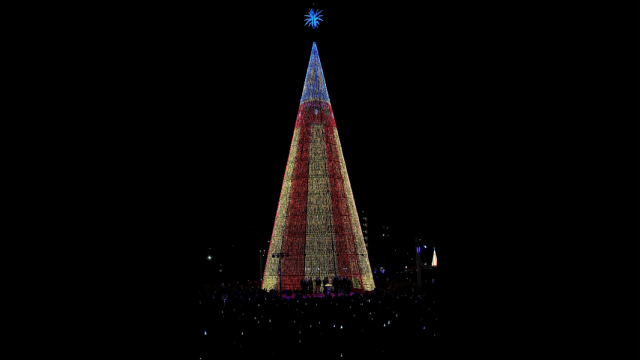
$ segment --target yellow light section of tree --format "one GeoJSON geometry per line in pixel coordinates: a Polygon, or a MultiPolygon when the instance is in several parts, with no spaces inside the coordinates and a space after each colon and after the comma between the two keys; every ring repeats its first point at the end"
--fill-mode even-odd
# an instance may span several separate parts
{"type": "Polygon", "coordinates": [[[329,175],[327,167],[327,160],[324,128],[324,124],[314,124],[312,128],[309,156],[309,171],[306,228],[305,259],[305,278],[310,277],[314,279],[334,276],[335,272],[333,254],[333,232],[329,175]]]}
{"type": "MultiPolygon", "coordinates": [[[[290,196],[291,185],[297,152],[299,139],[299,132],[300,128],[296,127],[294,133],[291,145],[284,178],[275,222],[268,254],[277,253],[281,251],[283,237],[290,196]]],[[[267,257],[267,261],[263,279],[263,289],[268,290],[275,289],[278,279],[278,258],[267,257]]]]}
{"type": "Polygon", "coordinates": [[[351,186],[345,163],[339,138],[337,128],[333,128],[340,164],[341,172],[344,182],[344,186],[348,201],[349,210],[352,224],[353,231],[356,241],[357,250],[359,254],[365,254],[359,256],[360,273],[362,274],[363,280],[364,290],[369,291],[373,290],[375,286],[371,269],[368,257],[368,253],[365,245],[363,235],[356,208],[351,186]]]}

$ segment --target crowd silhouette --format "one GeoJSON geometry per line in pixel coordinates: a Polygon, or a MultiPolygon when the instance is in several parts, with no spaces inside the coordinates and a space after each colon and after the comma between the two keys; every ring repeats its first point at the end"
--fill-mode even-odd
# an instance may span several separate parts
{"type": "Polygon", "coordinates": [[[418,294],[415,282],[409,279],[382,279],[373,292],[360,293],[354,292],[348,279],[331,279],[331,286],[325,287],[327,279],[321,280],[317,278],[303,281],[299,290],[279,294],[275,291],[262,291],[259,282],[207,284],[202,286],[198,302],[201,317],[202,359],[219,357],[222,350],[233,349],[235,354],[254,355],[264,357],[291,356],[295,353],[307,358],[354,358],[358,356],[370,356],[376,359],[385,353],[389,356],[410,355],[417,345],[422,348],[434,345],[437,334],[437,308],[435,282],[430,279],[424,281],[422,292],[418,294]]]}

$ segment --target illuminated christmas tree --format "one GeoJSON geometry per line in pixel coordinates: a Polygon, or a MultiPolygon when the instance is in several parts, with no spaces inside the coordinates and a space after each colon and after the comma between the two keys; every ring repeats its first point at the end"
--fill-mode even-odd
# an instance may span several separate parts
{"type": "Polygon", "coordinates": [[[433,267],[437,267],[437,260],[435,248],[434,247],[433,259],[432,257],[432,262],[431,266],[433,267]]]}
{"type": "Polygon", "coordinates": [[[303,90],[278,207],[263,279],[263,289],[289,290],[299,289],[302,278],[323,279],[327,276],[331,281],[334,276],[351,277],[354,288],[370,291],[375,287],[361,228],[327,90],[317,48],[314,41],[303,90]]]}

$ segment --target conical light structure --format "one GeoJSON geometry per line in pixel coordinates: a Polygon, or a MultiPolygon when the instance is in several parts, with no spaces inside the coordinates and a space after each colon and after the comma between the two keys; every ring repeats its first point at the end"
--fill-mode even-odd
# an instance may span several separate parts
{"type": "Polygon", "coordinates": [[[263,289],[290,290],[300,289],[300,283],[303,278],[328,278],[331,282],[335,276],[350,277],[354,288],[370,291],[375,287],[359,220],[335,122],[317,49],[314,41],[305,81],[287,164],[263,279],[263,289]]]}
{"type": "Polygon", "coordinates": [[[435,248],[434,249],[434,254],[433,252],[432,262],[431,266],[433,267],[437,267],[437,260],[435,248]]]}

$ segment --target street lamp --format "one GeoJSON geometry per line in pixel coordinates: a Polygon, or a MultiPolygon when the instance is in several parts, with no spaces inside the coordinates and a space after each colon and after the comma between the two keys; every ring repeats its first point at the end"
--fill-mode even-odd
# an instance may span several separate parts
{"type": "Polygon", "coordinates": [[[259,278],[262,284],[263,271],[263,267],[264,259],[263,261],[265,254],[265,250],[259,250],[259,259],[260,263],[259,265],[260,273],[259,278]]]}
{"type": "Polygon", "coordinates": [[[282,287],[281,268],[281,259],[284,257],[288,257],[290,253],[286,252],[280,252],[278,253],[274,253],[272,254],[272,258],[274,257],[278,258],[278,270],[279,278],[280,290],[280,294],[282,294],[282,287]]]}
{"type": "MultiPolygon", "coordinates": [[[[421,249],[420,247],[421,239],[417,238],[415,239],[416,251],[416,261],[417,283],[417,289],[418,293],[421,293],[421,287],[422,289],[421,282],[422,265],[421,260],[421,249]]],[[[424,248],[426,248],[426,245],[424,245],[424,248]]]]}

